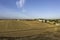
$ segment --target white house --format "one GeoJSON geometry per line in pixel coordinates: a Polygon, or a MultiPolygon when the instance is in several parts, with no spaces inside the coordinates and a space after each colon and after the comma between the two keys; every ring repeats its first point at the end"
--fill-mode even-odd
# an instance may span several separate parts
{"type": "Polygon", "coordinates": [[[17,19],[17,21],[20,21],[20,19],[17,19]]]}

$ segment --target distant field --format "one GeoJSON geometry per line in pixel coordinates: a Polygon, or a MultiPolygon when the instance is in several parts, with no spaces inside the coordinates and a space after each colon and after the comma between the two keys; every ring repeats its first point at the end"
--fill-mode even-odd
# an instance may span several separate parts
{"type": "MultiPolygon", "coordinates": [[[[43,40],[43,36],[45,38],[45,35],[46,37],[55,38],[56,37],[56,39],[58,39],[59,40],[60,37],[60,34],[59,33],[60,33],[60,25],[59,26],[53,25],[52,24],[44,23],[38,21],[22,21],[22,20],[18,21],[17,20],[0,20],[0,37],[23,37],[22,39],[24,40],[24,38],[28,40],[28,38],[32,40],[31,38],[34,38],[34,40],[35,40],[35,38],[36,38],[36,40],[39,39],[41,36],[43,40]],[[55,35],[57,35],[55,36],[55,35]],[[57,34],[56,34],[57,33],[57,34]],[[40,35],[40,36],[39,35],[40,35]],[[50,36],[51,35],[51,36],[50,36]],[[56,37],[57,36],[57,37],[56,37]],[[25,37],[26,37],[26,38],[25,37]],[[36,37],[37,37],[37,38],[36,37]]],[[[46,39],[47,40],[47,39],[46,39]]],[[[51,39],[52,40],[52,39],[51,39]]],[[[54,40],[54,39],[53,39],[54,40]]]]}

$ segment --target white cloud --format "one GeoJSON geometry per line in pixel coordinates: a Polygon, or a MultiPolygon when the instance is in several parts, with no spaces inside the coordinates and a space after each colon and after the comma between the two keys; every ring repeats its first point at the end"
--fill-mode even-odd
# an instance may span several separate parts
{"type": "Polygon", "coordinates": [[[18,8],[22,8],[24,5],[26,0],[18,0],[16,3],[16,4],[18,8]]]}

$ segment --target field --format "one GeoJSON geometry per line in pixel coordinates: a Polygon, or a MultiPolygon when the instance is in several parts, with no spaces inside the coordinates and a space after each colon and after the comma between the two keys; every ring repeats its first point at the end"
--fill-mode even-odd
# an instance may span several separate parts
{"type": "Polygon", "coordinates": [[[0,39],[2,39],[7,40],[5,39],[10,40],[60,40],[60,25],[57,26],[53,24],[43,23],[39,21],[30,21],[18,20],[20,21],[16,20],[0,20],[0,39]]]}

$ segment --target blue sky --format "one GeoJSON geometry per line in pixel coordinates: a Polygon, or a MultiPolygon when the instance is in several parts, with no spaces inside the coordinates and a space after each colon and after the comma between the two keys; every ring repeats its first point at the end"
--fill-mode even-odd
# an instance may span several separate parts
{"type": "Polygon", "coordinates": [[[8,19],[13,18],[20,18],[18,19],[23,18],[49,18],[47,19],[54,18],[60,18],[60,0],[23,0],[25,1],[17,0],[0,0],[0,18],[10,18],[8,19]],[[18,3],[18,4],[17,6],[16,2],[21,2],[23,3],[18,3]]]}

